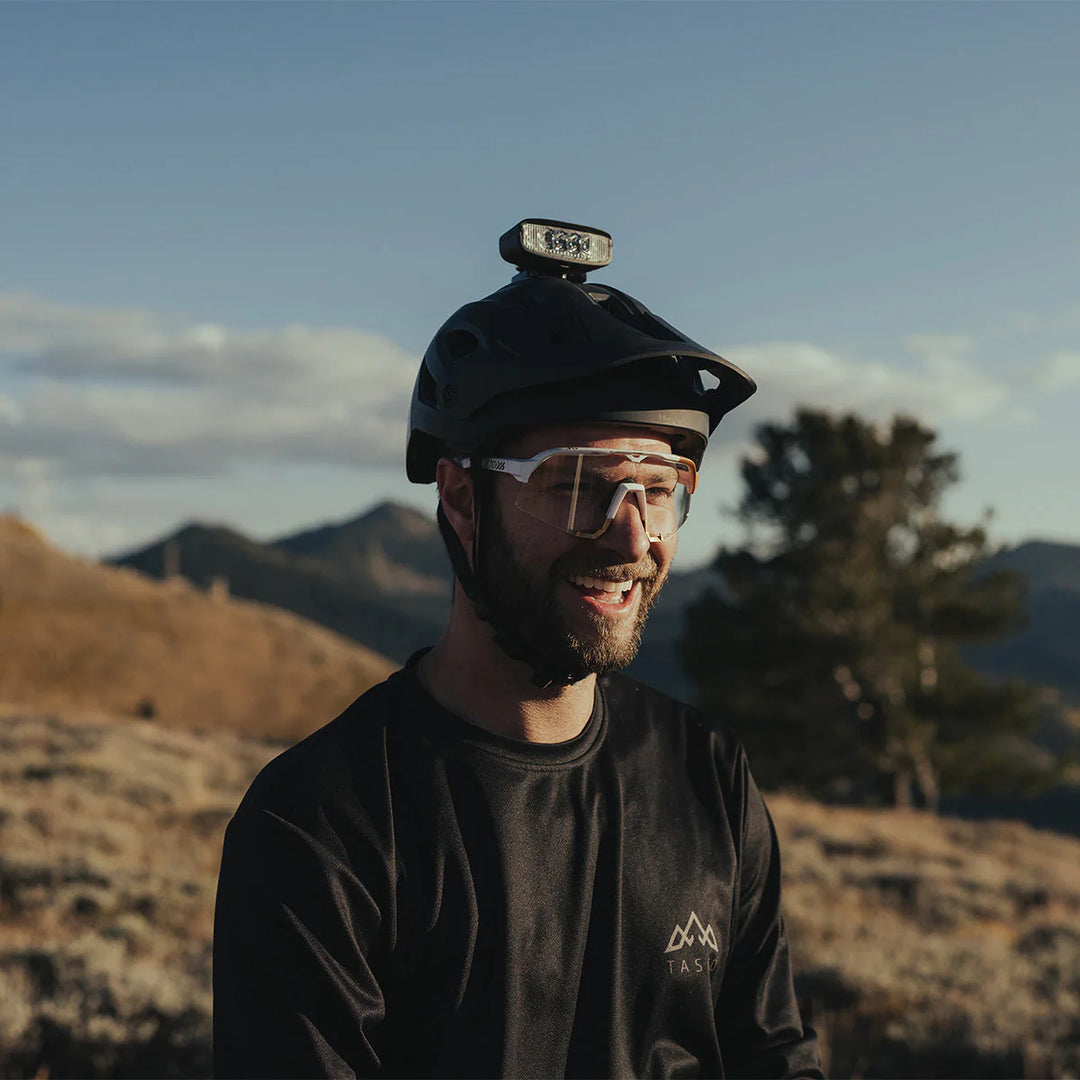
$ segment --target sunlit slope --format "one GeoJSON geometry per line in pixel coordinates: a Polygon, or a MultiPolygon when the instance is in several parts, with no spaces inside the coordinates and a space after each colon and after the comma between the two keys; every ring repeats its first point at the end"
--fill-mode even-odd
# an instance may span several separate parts
{"type": "Polygon", "coordinates": [[[450,609],[449,567],[432,514],[424,515],[406,507],[383,504],[354,519],[306,531],[264,544],[222,525],[188,524],[168,537],[110,560],[157,578],[179,575],[204,588],[216,579],[225,578],[233,595],[274,605],[301,615],[401,663],[418,648],[431,645],[439,636],[450,609]]]}
{"type": "Polygon", "coordinates": [[[293,739],[320,726],[396,666],[383,657],[299,617],[266,605],[210,594],[180,579],[157,583],[131,570],[108,567],[64,555],[21,521],[0,516],[0,700],[44,707],[88,706],[147,716],[156,724],[193,729],[222,729],[270,738],[293,739]]]}

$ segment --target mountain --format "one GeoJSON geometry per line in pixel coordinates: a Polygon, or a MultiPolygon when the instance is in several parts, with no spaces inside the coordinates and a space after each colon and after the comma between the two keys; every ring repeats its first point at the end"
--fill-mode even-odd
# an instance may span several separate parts
{"type": "Polygon", "coordinates": [[[179,575],[206,589],[221,581],[232,595],[272,604],[311,619],[401,664],[414,650],[433,643],[441,632],[449,609],[450,589],[449,567],[434,520],[410,508],[384,503],[355,519],[294,534],[263,544],[226,527],[191,524],[144,548],[115,557],[111,562],[158,578],[179,575]]]}
{"type": "MultiPolygon", "coordinates": [[[[1024,629],[992,644],[967,645],[963,651],[968,664],[992,678],[1013,677],[1056,690],[1067,704],[1080,707],[1080,545],[1031,541],[1003,550],[987,561],[986,570],[1007,569],[1020,571],[1027,579],[1028,624],[1024,629]]],[[[673,575],[658,601],[644,636],[641,651],[629,671],[677,697],[689,698],[694,688],[682,673],[677,650],[685,608],[710,588],[723,589],[723,579],[710,567],[673,575]]]]}
{"type": "Polygon", "coordinates": [[[16,518],[0,515],[0,701],[32,703],[37,708],[98,708],[142,717],[160,727],[227,730],[289,741],[322,725],[396,666],[390,660],[279,608],[228,598],[220,588],[206,592],[181,579],[157,583],[140,574],[71,557],[51,547],[44,538],[16,518]]]}
{"type": "MultiPolygon", "coordinates": [[[[112,560],[156,577],[168,576],[166,564],[172,558],[173,570],[206,589],[217,579],[226,579],[231,594],[275,604],[317,621],[399,662],[440,635],[448,610],[452,576],[434,517],[403,506],[384,502],[359,517],[286,536],[265,545],[226,528],[191,524],[159,542],[112,560]]],[[[966,647],[965,654],[972,666],[992,677],[1014,676],[1059,691],[1066,703],[1080,706],[1080,545],[1031,541],[997,554],[987,565],[1020,570],[1028,578],[1029,625],[1023,630],[997,643],[966,647]]],[[[708,588],[723,588],[722,580],[709,568],[673,573],[657,603],[630,674],[682,699],[693,697],[693,687],[682,671],[678,646],[685,608],[708,588]]]]}
{"type": "Polygon", "coordinates": [[[432,513],[428,515],[398,504],[384,502],[357,518],[338,524],[330,524],[284,537],[271,543],[274,548],[290,554],[318,560],[360,580],[369,580],[382,589],[448,596],[451,578],[448,560],[432,513]]]}
{"type": "Polygon", "coordinates": [[[1028,580],[1028,625],[1021,631],[997,642],[968,647],[964,654],[972,666],[988,675],[1017,677],[1038,685],[1056,688],[1067,702],[1080,706],[1080,545],[1031,541],[1001,552],[988,562],[988,568],[1005,568],[1022,572],[1028,580]]]}
{"type": "MultiPolygon", "coordinates": [[[[1028,580],[1027,604],[1030,622],[1023,630],[992,644],[964,647],[966,662],[990,678],[1016,677],[1044,688],[1041,726],[1033,741],[1045,751],[1070,753],[1080,759],[1080,619],[1080,546],[1031,540],[988,559],[987,570],[1006,568],[1021,571],[1028,580]]],[[[658,600],[643,637],[641,648],[628,673],[681,699],[693,702],[694,686],[682,671],[679,649],[685,610],[708,589],[723,590],[723,578],[709,567],[673,575],[658,600]]],[[[942,800],[942,812],[976,820],[1017,818],[1034,826],[1080,836],[1080,784],[1065,783],[1037,795],[951,795],[942,800]]]]}

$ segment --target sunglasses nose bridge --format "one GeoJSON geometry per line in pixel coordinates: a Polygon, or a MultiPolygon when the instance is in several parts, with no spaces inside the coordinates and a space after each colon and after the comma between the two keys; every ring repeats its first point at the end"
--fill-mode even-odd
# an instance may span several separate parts
{"type": "Polygon", "coordinates": [[[638,510],[643,529],[648,536],[648,523],[646,494],[644,486],[640,483],[622,482],[616,488],[607,512],[602,532],[606,531],[617,516],[626,496],[631,494],[635,496],[638,506],[638,510]]]}

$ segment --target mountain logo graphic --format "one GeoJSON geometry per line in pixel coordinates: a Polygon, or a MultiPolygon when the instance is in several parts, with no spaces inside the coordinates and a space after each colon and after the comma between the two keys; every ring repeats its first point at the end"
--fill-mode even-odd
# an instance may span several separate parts
{"type": "Polygon", "coordinates": [[[707,945],[718,953],[719,949],[715,932],[711,924],[703,925],[696,912],[691,911],[685,927],[676,924],[665,952],[670,953],[681,949],[694,943],[695,933],[698,941],[703,945],[707,945]]]}

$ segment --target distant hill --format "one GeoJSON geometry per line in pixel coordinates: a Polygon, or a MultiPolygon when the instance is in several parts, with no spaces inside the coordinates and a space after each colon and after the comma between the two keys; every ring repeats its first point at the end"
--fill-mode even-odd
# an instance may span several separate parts
{"type": "Polygon", "coordinates": [[[0,520],[0,701],[32,704],[38,708],[92,707],[141,716],[161,727],[219,729],[277,739],[293,739],[331,720],[350,701],[394,669],[396,664],[321,627],[274,607],[234,600],[219,591],[207,593],[180,579],[159,584],[133,572],[74,558],[53,548],[30,527],[9,515],[0,520]]]}
{"type": "MultiPolygon", "coordinates": [[[[1029,617],[1027,628],[992,644],[966,646],[963,655],[975,669],[993,678],[1016,677],[1038,686],[1057,689],[1066,703],[1080,707],[1080,545],[1032,541],[1001,551],[987,562],[987,569],[1006,568],[1021,571],[1028,580],[1027,602],[1029,617]]],[[[661,595],[643,641],[642,648],[630,672],[680,698],[692,695],[694,689],[681,670],[677,646],[685,608],[708,588],[723,589],[722,577],[709,568],[675,574],[661,595]]]]}
{"type": "MultiPolygon", "coordinates": [[[[159,578],[166,574],[167,552],[172,551],[173,570],[206,589],[217,578],[225,578],[233,595],[264,601],[297,612],[400,662],[439,636],[449,609],[452,576],[433,516],[394,503],[383,503],[356,518],[260,543],[226,528],[190,524],[169,537],[113,560],[159,578]]],[[[1066,702],[1080,707],[1080,545],[1031,541],[1002,552],[987,564],[1020,570],[1028,578],[1030,623],[1024,630],[992,645],[969,646],[964,652],[973,667],[993,677],[1013,676],[1059,691],[1066,702]]],[[[693,687],[682,671],[678,648],[685,608],[708,588],[722,588],[722,580],[709,568],[673,573],[656,606],[630,674],[684,700],[693,696],[693,687]]]]}
{"type": "Polygon", "coordinates": [[[437,595],[444,598],[449,594],[450,576],[449,563],[432,514],[425,514],[399,504],[384,502],[357,518],[293,534],[272,542],[271,546],[283,552],[320,561],[329,569],[370,582],[387,591],[437,595]]]}
{"type": "Polygon", "coordinates": [[[450,571],[434,519],[410,508],[384,502],[356,519],[295,534],[264,544],[225,527],[191,524],[144,548],[116,557],[110,561],[161,579],[175,573],[204,588],[223,580],[232,595],[272,604],[311,619],[401,664],[416,649],[433,643],[441,633],[450,605],[450,571]]]}
{"type": "Polygon", "coordinates": [[[990,675],[1019,677],[1037,685],[1053,687],[1060,691],[1064,699],[1074,705],[1080,705],[1080,545],[1031,541],[1002,552],[989,562],[989,566],[1018,570],[1027,577],[1029,624],[1025,629],[998,642],[967,647],[965,654],[972,666],[990,675]]]}
{"type": "MultiPolygon", "coordinates": [[[[992,645],[967,646],[963,655],[973,667],[991,678],[1016,677],[1048,690],[1041,726],[1033,742],[1047,751],[1080,753],[1080,606],[1080,546],[1033,541],[1003,551],[988,562],[988,568],[1005,567],[1021,571],[1028,578],[1028,627],[992,645]],[[1065,707],[1057,706],[1056,695],[1065,707]]],[[[681,668],[679,649],[685,609],[709,589],[723,591],[723,578],[709,567],[674,575],[661,595],[646,630],[640,650],[628,672],[682,700],[694,701],[694,687],[681,668]]],[[[955,796],[944,798],[941,811],[979,820],[994,818],[1019,819],[1035,826],[1080,836],[1080,786],[1068,782],[1039,795],[955,796]]]]}

